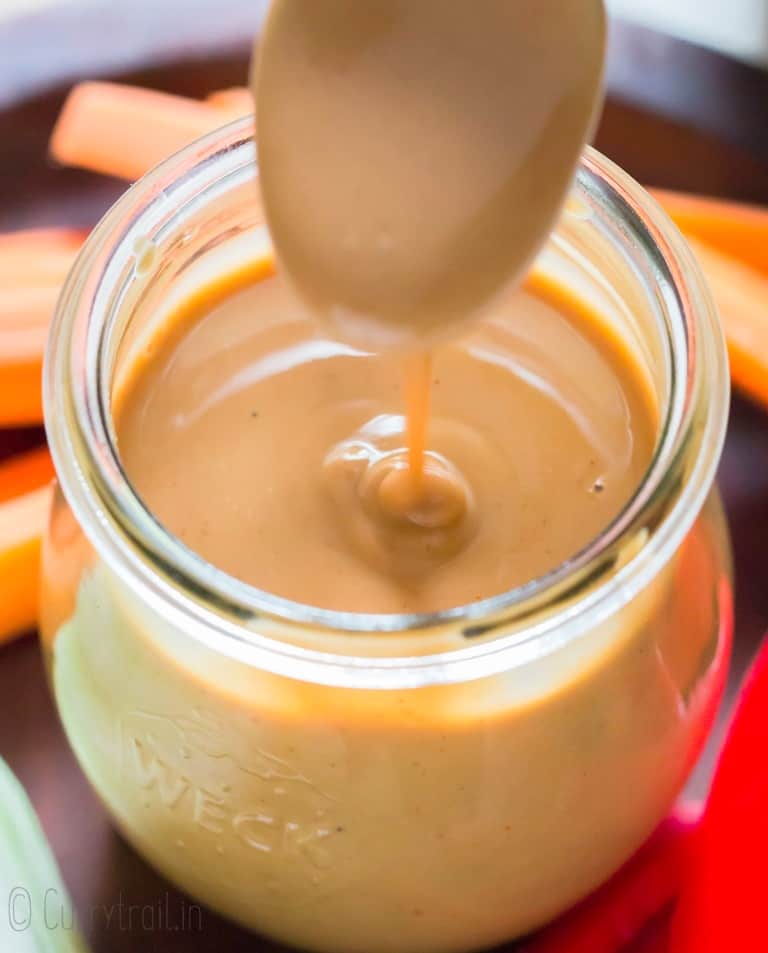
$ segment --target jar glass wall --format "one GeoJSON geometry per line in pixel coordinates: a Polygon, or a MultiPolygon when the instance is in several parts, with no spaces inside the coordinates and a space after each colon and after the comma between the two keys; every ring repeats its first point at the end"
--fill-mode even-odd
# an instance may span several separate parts
{"type": "Polygon", "coordinates": [[[325,951],[463,951],[491,946],[540,926],[592,890],[630,856],[669,809],[702,746],[724,684],[732,622],[727,534],[713,481],[727,418],[728,376],[723,342],[708,294],[680,237],[647,196],[614,166],[592,152],[585,160],[567,210],[536,268],[583,299],[622,335],[649,379],[663,422],[655,459],[645,481],[616,522],[572,561],[522,589],[435,616],[371,616],[319,611],[261,593],[208,566],[160,527],[136,496],[122,471],[110,414],[110,395],[136,350],[178,302],[218,275],[234,270],[269,246],[257,207],[254,150],[247,125],[237,124],[170,160],[122,199],[95,231],[67,284],[54,327],[46,368],[46,423],[60,481],[43,554],[42,631],[53,689],[67,735],[87,776],[130,842],[161,871],[189,893],[244,924],[294,945],[325,951]]]}

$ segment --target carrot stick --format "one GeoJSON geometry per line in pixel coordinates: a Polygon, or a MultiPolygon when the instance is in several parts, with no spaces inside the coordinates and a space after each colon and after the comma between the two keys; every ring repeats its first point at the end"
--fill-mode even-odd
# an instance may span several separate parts
{"type": "Polygon", "coordinates": [[[75,87],[67,99],[54,129],[50,144],[50,155],[59,163],[133,181],[160,162],[200,137],[225,124],[231,116],[225,109],[184,97],[132,86],[99,82],[86,82],[75,87]]]}
{"type": "Polygon", "coordinates": [[[733,383],[744,393],[768,407],[768,209],[738,203],[655,189],[653,194],[682,230],[697,256],[717,302],[727,338],[733,383]]]}
{"type": "Polygon", "coordinates": [[[41,285],[40,287],[0,288],[0,426],[21,426],[39,424],[42,420],[41,367],[49,325],[59,296],[59,287],[41,285]]]}
{"type": "Polygon", "coordinates": [[[81,230],[66,228],[43,228],[0,234],[0,289],[43,284],[60,286],[69,272],[87,233],[81,230]]]}
{"type": "Polygon", "coordinates": [[[49,325],[57,303],[61,288],[60,284],[42,284],[36,285],[26,285],[22,287],[0,287],[0,356],[12,356],[18,359],[29,359],[41,356],[45,346],[49,325]]]}
{"type": "Polygon", "coordinates": [[[47,448],[42,447],[8,459],[0,464],[0,644],[36,625],[38,605],[40,542],[47,521],[51,495],[51,482],[54,475],[53,465],[47,448]]]}
{"type": "Polygon", "coordinates": [[[232,87],[227,89],[217,91],[209,95],[206,99],[206,103],[217,110],[228,119],[234,120],[252,114],[254,110],[254,102],[253,95],[247,87],[232,87]]]}
{"type": "Polygon", "coordinates": [[[618,953],[641,933],[644,927],[676,899],[688,865],[688,860],[698,829],[699,807],[682,809],[663,823],[651,839],[625,867],[593,895],[521,947],[520,953],[618,953]]]}
{"type": "Polygon", "coordinates": [[[86,235],[84,231],[65,228],[44,228],[0,235],[0,426],[22,426],[36,424],[42,420],[41,380],[41,363],[49,326],[61,288],[86,235]]]}
{"type": "Polygon", "coordinates": [[[19,427],[39,425],[43,419],[41,375],[42,371],[42,353],[34,359],[26,360],[4,360],[0,355],[0,422],[0,427],[19,427]]]}
{"type": "Polygon", "coordinates": [[[47,522],[52,490],[50,486],[45,486],[0,504],[0,642],[4,642],[23,632],[35,627],[38,613],[39,571],[41,538],[47,522]]]}
{"type": "Polygon", "coordinates": [[[55,475],[53,464],[48,449],[44,446],[14,456],[0,463],[0,504],[39,488],[51,482],[55,475]]]}
{"type": "Polygon", "coordinates": [[[686,236],[703,241],[723,253],[768,274],[768,209],[739,203],[663,190],[650,190],[654,196],[673,219],[686,236]]]}
{"type": "Polygon", "coordinates": [[[727,339],[733,381],[744,393],[768,407],[768,276],[764,276],[753,268],[723,254],[695,239],[689,239],[718,305],[727,339]]]}

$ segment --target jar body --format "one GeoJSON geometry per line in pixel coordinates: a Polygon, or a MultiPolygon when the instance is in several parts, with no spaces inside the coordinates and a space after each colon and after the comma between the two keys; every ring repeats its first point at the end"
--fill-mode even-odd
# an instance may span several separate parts
{"type": "Polygon", "coordinates": [[[670,808],[703,744],[724,684],[731,632],[730,561],[719,499],[714,490],[686,539],[641,592],[598,626],[514,669],[456,684],[390,690],[326,687],[259,670],[196,642],[154,606],[141,603],[90,546],[60,493],[56,497],[43,558],[43,638],[54,693],[67,735],[83,769],[129,841],[168,878],[221,913],[283,942],[328,953],[453,953],[489,947],[541,926],[598,886],[636,850],[670,808]]]}
{"type": "Polygon", "coordinates": [[[727,421],[728,373],[724,343],[711,302],[682,239],[639,187],[599,155],[586,156],[568,207],[536,267],[589,306],[624,343],[657,402],[661,426],[656,454],[644,481],[621,515],[590,547],[546,578],[487,602],[430,617],[344,615],[289,604],[252,589],[200,560],[158,524],[123,475],[110,409],[116,383],[174,307],[223,274],[264,254],[269,242],[256,205],[252,129],[240,123],[190,148],[131,189],[94,231],[67,284],[53,325],[46,366],[46,426],[60,481],[43,550],[41,631],[55,697],[67,735],[84,771],[128,840],[169,879],[221,913],[283,942],[324,953],[455,953],[486,948],[536,929],[588,894],[630,857],[668,811],[700,751],[724,685],[730,648],[732,600],[727,535],[713,481],[727,421]]]}

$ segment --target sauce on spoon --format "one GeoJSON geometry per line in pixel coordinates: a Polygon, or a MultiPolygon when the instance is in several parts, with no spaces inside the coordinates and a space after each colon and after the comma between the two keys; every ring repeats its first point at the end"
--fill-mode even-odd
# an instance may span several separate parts
{"type": "Polygon", "coordinates": [[[271,234],[281,264],[307,302],[334,325],[338,334],[372,349],[436,334],[484,309],[504,286],[520,280],[555,223],[600,105],[606,29],[603,0],[485,0],[475,3],[434,0],[273,0],[253,69],[262,193],[271,234]]]}

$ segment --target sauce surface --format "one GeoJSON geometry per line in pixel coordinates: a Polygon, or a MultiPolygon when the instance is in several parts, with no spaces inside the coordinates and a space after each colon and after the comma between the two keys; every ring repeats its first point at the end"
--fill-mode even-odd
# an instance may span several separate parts
{"type": "Polygon", "coordinates": [[[177,311],[128,373],[115,399],[120,453],[130,480],[161,523],[209,562],[259,588],[302,603],[334,610],[373,613],[430,612],[467,604],[533,580],[575,555],[616,517],[640,483],[653,453],[657,423],[649,388],[621,342],[598,319],[541,278],[503,299],[467,336],[444,344],[431,358],[412,357],[417,403],[426,373],[431,386],[431,411],[410,448],[405,410],[415,401],[402,379],[402,359],[395,353],[371,354],[330,338],[307,313],[286,282],[262,271],[229,275],[177,311]],[[420,470],[408,465],[415,451],[420,457],[420,470]],[[421,482],[413,495],[414,473],[421,482]]]}

